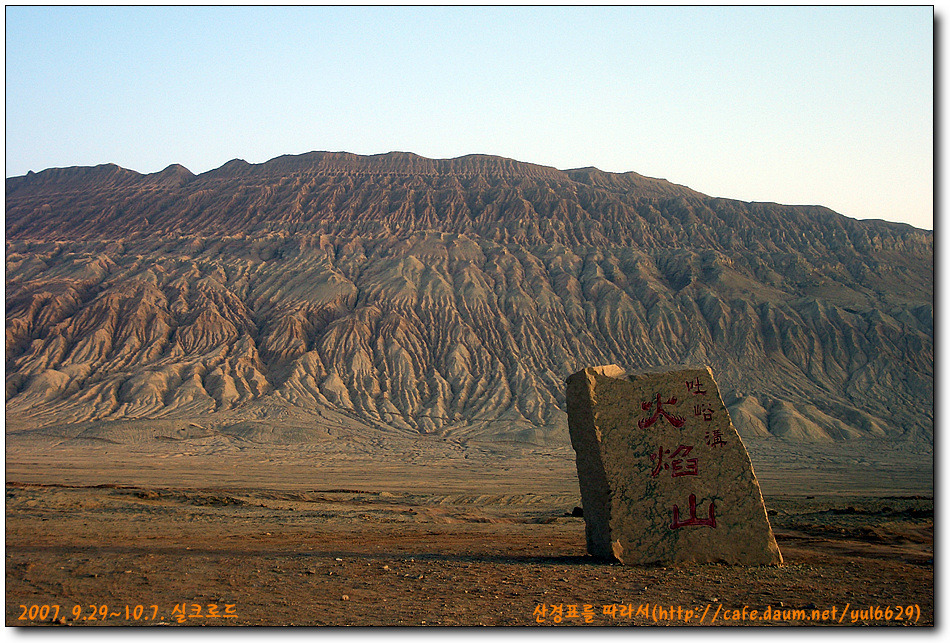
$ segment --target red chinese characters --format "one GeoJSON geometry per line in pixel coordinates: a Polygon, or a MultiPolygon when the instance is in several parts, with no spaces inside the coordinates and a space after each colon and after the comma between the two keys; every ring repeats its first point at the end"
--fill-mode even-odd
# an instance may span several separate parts
{"type": "Polygon", "coordinates": [[[706,444],[709,446],[723,445],[727,443],[723,439],[722,432],[719,430],[713,430],[711,433],[707,431],[706,434],[706,444]]]}
{"type": "MultiPolygon", "coordinates": [[[[672,478],[699,475],[699,457],[688,457],[695,454],[693,445],[681,444],[674,450],[660,446],[656,452],[649,455],[652,463],[651,478],[657,478],[664,472],[668,470],[672,478]]],[[[664,419],[675,428],[684,428],[687,419],[674,413],[672,407],[678,403],[677,397],[673,394],[664,400],[663,394],[657,392],[651,401],[640,403],[643,411],[651,412],[650,416],[637,420],[638,428],[645,429],[664,419]]],[[[716,528],[715,502],[710,500],[704,516],[697,512],[697,498],[695,492],[688,495],[688,515],[682,518],[679,504],[673,504],[671,529],[678,529],[684,527],[705,527],[716,528]]],[[[713,420],[715,409],[712,403],[698,400],[693,406],[693,417],[700,418],[707,423],[713,420]]],[[[707,392],[698,376],[689,381],[684,382],[687,396],[706,396],[707,392]]],[[[725,444],[720,430],[706,432],[706,445],[711,447],[725,444]]]]}
{"type": "Polygon", "coordinates": [[[685,458],[694,447],[682,444],[671,454],[669,449],[664,450],[661,446],[657,453],[649,455],[655,465],[650,476],[656,478],[664,470],[671,470],[671,477],[677,477],[689,475],[698,475],[698,458],[685,458]],[[669,461],[664,463],[664,453],[669,457],[669,461]]]}
{"type": "Polygon", "coordinates": [[[675,529],[688,526],[708,526],[712,528],[716,528],[715,511],[715,505],[714,501],[710,501],[707,518],[701,518],[697,517],[697,500],[695,494],[690,494],[688,499],[689,517],[687,520],[681,522],[678,505],[673,504],[673,520],[670,528],[675,529]]]}
{"type": "Polygon", "coordinates": [[[663,403],[672,406],[678,402],[675,396],[670,398],[665,402],[662,401],[661,393],[657,393],[655,397],[654,401],[641,403],[642,410],[649,411],[655,406],[652,416],[638,421],[638,427],[642,429],[650,427],[661,417],[665,418],[674,428],[682,428],[685,423],[685,418],[668,412],[663,409],[663,403]]]}
{"type": "Polygon", "coordinates": [[[706,395],[707,391],[702,389],[698,376],[692,381],[686,381],[685,384],[688,392],[689,390],[694,395],[706,395]]]}

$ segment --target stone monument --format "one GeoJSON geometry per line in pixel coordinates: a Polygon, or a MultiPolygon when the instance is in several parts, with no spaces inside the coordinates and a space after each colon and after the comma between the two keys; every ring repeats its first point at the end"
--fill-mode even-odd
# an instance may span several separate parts
{"type": "Polygon", "coordinates": [[[747,452],[729,416],[708,366],[628,375],[617,365],[589,367],[567,378],[567,401],[570,435],[576,458],[585,521],[588,554],[626,564],[671,564],[687,562],[721,562],[729,564],[760,565],[781,564],[782,558],[767,516],[764,501],[747,452]]]}

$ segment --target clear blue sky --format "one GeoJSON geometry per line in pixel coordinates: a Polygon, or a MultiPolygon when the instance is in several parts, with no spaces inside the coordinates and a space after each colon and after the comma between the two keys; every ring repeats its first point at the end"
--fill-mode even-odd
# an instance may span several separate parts
{"type": "Polygon", "coordinates": [[[370,154],[402,149],[437,159],[484,152],[564,169],[587,166],[665,178],[714,196],[795,204],[821,204],[854,218],[881,218],[933,229],[933,10],[929,7],[662,7],[646,8],[6,7],[6,176],[55,167],[113,162],[146,174],[179,162],[198,174],[240,157],[255,164],[282,154],[331,149],[370,154]]]}

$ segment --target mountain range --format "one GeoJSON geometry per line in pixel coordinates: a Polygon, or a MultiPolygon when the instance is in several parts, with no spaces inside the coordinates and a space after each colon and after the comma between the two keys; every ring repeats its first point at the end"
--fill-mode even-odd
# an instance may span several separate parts
{"type": "Polygon", "coordinates": [[[237,159],[197,176],[178,164],[148,175],[110,165],[50,169],[6,179],[6,413],[8,432],[116,441],[215,434],[250,441],[308,441],[332,418],[346,418],[356,430],[468,440],[566,445],[565,378],[586,366],[616,363],[631,372],[680,364],[711,366],[736,426],[745,438],[829,443],[873,439],[932,442],[934,417],[933,233],[903,224],[850,219],[821,206],[793,206],[711,197],[665,180],[586,168],[565,171],[482,154],[438,161],[407,153],[363,156],[315,151],[252,164],[237,159]]]}

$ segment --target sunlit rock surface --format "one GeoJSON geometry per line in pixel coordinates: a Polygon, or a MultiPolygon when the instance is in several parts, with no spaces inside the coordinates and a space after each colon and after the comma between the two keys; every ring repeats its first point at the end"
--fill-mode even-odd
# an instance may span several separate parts
{"type": "Polygon", "coordinates": [[[713,375],[707,366],[628,374],[615,365],[584,368],[567,379],[566,391],[571,441],[574,448],[586,527],[587,551],[594,556],[627,564],[674,564],[688,562],[758,565],[781,564],[782,558],[768,519],[762,494],[749,456],[722,401],[713,375]]]}
{"type": "Polygon", "coordinates": [[[366,157],[340,153],[309,153],[255,165],[236,160],[198,176],[177,165],[147,176],[112,165],[48,170],[6,180],[6,414],[9,423],[41,429],[97,420],[204,418],[221,426],[280,417],[283,408],[313,414],[342,413],[371,427],[502,441],[568,444],[563,379],[586,365],[617,363],[630,372],[669,364],[702,363],[712,366],[740,434],[819,443],[864,438],[933,440],[933,234],[904,225],[848,219],[822,207],[749,203],[710,197],[663,180],[586,168],[564,171],[484,155],[434,161],[403,152],[366,157]]]}

